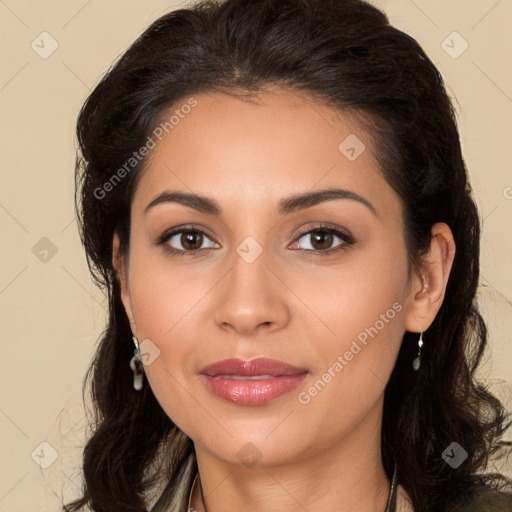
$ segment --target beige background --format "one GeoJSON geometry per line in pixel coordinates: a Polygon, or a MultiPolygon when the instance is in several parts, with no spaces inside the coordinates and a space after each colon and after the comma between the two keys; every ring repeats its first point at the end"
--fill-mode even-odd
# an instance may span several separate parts
{"type": "MultiPolygon", "coordinates": [[[[0,381],[0,511],[58,511],[62,500],[76,497],[80,480],[78,465],[85,432],[85,418],[81,398],[81,381],[104,323],[105,300],[91,282],[77,232],[73,208],[73,181],[76,114],[89,92],[112,62],[152,20],[179,4],[161,1],[29,1],[0,0],[1,48],[0,84],[1,136],[1,164],[0,225],[2,240],[0,283],[1,336],[0,381]],[[33,40],[39,52],[51,50],[51,40],[40,33],[48,31],[59,47],[44,60],[31,46],[33,40]]],[[[510,65],[512,6],[511,0],[378,0],[395,24],[417,39],[442,72],[452,97],[456,97],[464,151],[484,223],[482,284],[481,289],[482,309],[489,326],[492,351],[480,373],[512,410],[512,270],[510,254],[512,250],[512,174],[511,169],[512,69],[510,65]],[[452,58],[464,48],[466,40],[469,46],[459,57],[452,58]]]]}

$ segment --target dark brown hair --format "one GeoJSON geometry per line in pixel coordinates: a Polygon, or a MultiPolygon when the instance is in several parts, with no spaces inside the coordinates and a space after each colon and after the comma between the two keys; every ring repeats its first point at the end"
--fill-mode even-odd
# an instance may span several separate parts
{"type": "Polygon", "coordinates": [[[492,496],[507,508],[511,498],[509,481],[501,475],[485,473],[490,458],[509,446],[501,440],[509,421],[505,408],[474,376],[486,347],[487,329],[474,301],[479,279],[480,221],[468,180],[453,108],[438,70],[413,38],[390,25],[385,14],[364,0],[208,0],[168,13],[154,22],[119,59],[90,94],[80,113],[77,126],[79,149],[76,171],[76,198],[80,232],[91,272],[109,296],[109,320],[86,377],[92,376],[90,387],[95,408],[94,432],[84,449],[83,464],[85,484],[82,498],[66,506],[68,511],[76,511],[87,505],[96,512],[145,512],[145,495],[162,476],[168,484],[153,510],[185,511],[188,492],[197,465],[191,440],[173,424],[157,402],[149,385],[134,393],[129,362],[133,354],[130,325],[122,305],[112,261],[112,237],[117,229],[123,254],[128,254],[131,198],[145,160],[141,160],[106,194],[104,186],[149,137],[166,109],[204,91],[256,95],[272,84],[304,93],[313,100],[358,117],[371,135],[382,174],[400,197],[404,213],[404,234],[411,264],[417,268],[430,243],[430,228],[439,221],[449,224],[455,238],[456,253],[442,308],[425,334],[421,368],[417,373],[410,368],[417,347],[415,334],[405,333],[398,359],[385,391],[382,439],[384,468],[389,476],[396,460],[399,482],[411,496],[416,512],[449,511],[467,495],[483,496],[496,486],[492,496]],[[456,469],[447,464],[441,454],[454,441],[468,453],[468,458],[456,469]],[[166,453],[164,465],[154,465],[161,453],[166,453]]]}

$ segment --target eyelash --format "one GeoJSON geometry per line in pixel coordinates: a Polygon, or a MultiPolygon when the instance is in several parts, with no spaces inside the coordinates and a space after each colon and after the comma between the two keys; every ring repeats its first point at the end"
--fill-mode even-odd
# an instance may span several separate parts
{"type": "MultiPolygon", "coordinates": [[[[294,243],[306,235],[318,232],[324,232],[335,235],[343,241],[336,247],[327,250],[295,249],[306,253],[314,253],[321,256],[332,254],[340,250],[345,250],[356,242],[351,235],[331,225],[322,223],[312,228],[311,228],[299,234],[295,240],[294,243]]],[[[171,237],[179,233],[188,232],[199,233],[211,238],[209,235],[202,230],[192,225],[188,226],[184,226],[163,234],[156,240],[156,245],[163,246],[164,250],[174,255],[185,256],[187,255],[196,256],[205,249],[187,250],[176,249],[172,247],[167,243],[171,237]]]]}

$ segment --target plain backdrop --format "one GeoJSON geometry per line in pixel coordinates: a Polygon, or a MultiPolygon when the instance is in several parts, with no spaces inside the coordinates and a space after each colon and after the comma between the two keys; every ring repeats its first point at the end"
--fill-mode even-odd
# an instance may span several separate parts
{"type": "MultiPolygon", "coordinates": [[[[113,62],[155,18],[180,5],[176,2],[139,0],[35,1],[0,0],[0,114],[1,158],[0,225],[2,243],[0,281],[0,447],[0,511],[60,511],[61,501],[76,497],[81,484],[79,462],[86,432],[86,419],[81,394],[82,379],[105,322],[105,299],[91,281],[74,219],[73,199],[76,116],[88,93],[113,62]]],[[[512,239],[512,174],[511,169],[512,69],[510,65],[512,4],[509,0],[375,0],[388,14],[392,23],[417,39],[441,72],[456,106],[465,156],[481,215],[484,220],[480,305],[490,331],[490,348],[479,375],[512,410],[512,270],[511,261],[512,239]]]]}

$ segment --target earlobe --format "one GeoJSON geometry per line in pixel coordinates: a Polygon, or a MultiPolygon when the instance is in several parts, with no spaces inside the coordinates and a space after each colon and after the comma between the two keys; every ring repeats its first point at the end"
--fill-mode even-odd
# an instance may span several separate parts
{"type": "Polygon", "coordinates": [[[428,253],[423,259],[420,273],[415,275],[411,283],[411,297],[406,317],[406,330],[412,332],[423,332],[430,326],[442,305],[455,254],[455,244],[452,232],[446,223],[437,223],[432,227],[430,249],[428,253]]]}
{"type": "Polygon", "coordinates": [[[135,332],[135,324],[131,304],[128,282],[128,275],[126,262],[120,250],[120,240],[117,232],[115,232],[113,237],[112,252],[112,264],[116,275],[116,279],[119,284],[121,298],[123,305],[131,326],[132,326],[132,332],[135,332]]]}

